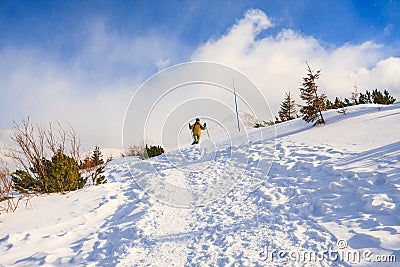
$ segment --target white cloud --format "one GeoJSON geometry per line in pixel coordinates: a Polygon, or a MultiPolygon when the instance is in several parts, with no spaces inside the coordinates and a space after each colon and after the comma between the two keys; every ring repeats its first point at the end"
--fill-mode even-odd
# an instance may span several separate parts
{"type": "Polygon", "coordinates": [[[400,58],[393,57],[389,57],[380,61],[370,69],[364,68],[359,69],[356,76],[360,82],[360,88],[368,88],[372,89],[376,88],[383,89],[387,89],[399,99],[400,93],[400,58]]]}
{"type": "Polygon", "coordinates": [[[100,21],[96,21],[91,28],[81,29],[82,33],[78,34],[82,40],[76,40],[80,47],[71,57],[51,51],[44,51],[25,43],[23,47],[8,47],[0,50],[0,109],[2,115],[0,119],[0,128],[9,129],[14,121],[19,121],[29,115],[34,123],[46,124],[51,121],[58,121],[65,125],[71,124],[77,131],[84,145],[84,149],[93,148],[95,144],[105,147],[120,147],[122,143],[122,124],[126,108],[132,95],[144,80],[158,69],[160,61],[164,67],[171,62],[165,58],[177,60],[182,57],[183,46],[178,50],[179,43],[175,40],[153,31],[145,35],[127,37],[109,29],[100,21]]]}
{"type": "Polygon", "coordinates": [[[347,44],[337,47],[333,47],[323,43],[311,36],[304,36],[289,29],[283,29],[276,35],[265,35],[272,26],[270,19],[260,10],[251,10],[246,13],[244,18],[238,21],[226,34],[215,40],[210,40],[198,48],[192,55],[192,60],[204,60],[213,61],[229,65],[241,71],[252,79],[260,88],[270,103],[272,110],[276,114],[285,92],[290,90],[298,96],[298,88],[302,78],[306,73],[306,61],[315,69],[322,69],[321,79],[318,81],[321,91],[326,92],[331,99],[337,96],[350,97],[353,83],[357,80],[362,90],[377,88],[387,89],[393,94],[399,96],[400,83],[398,72],[400,65],[399,58],[387,58],[384,46],[370,42],[366,42],[359,44],[347,44]]]}

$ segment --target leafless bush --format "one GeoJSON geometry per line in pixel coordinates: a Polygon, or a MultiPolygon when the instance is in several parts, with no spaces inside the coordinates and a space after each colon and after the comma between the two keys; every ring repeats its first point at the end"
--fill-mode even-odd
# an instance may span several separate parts
{"type": "Polygon", "coordinates": [[[16,192],[13,187],[13,184],[11,179],[10,172],[5,162],[0,158],[0,213],[5,212],[13,212],[17,209],[20,202],[25,200],[25,207],[29,206],[29,200],[30,202],[31,195],[20,192],[16,192]]]}
{"type": "Polygon", "coordinates": [[[341,107],[341,108],[336,111],[340,114],[345,115],[347,111],[347,108],[344,106],[341,107]]]}
{"type": "Polygon", "coordinates": [[[70,155],[74,160],[78,162],[80,158],[80,142],[75,131],[71,125],[69,131],[65,130],[59,122],[57,123],[58,129],[57,134],[53,129],[52,123],[49,123],[48,129],[44,129],[40,127],[37,127],[39,135],[43,132],[43,136],[45,137],[46,141],[46,145],[49,150],[54,154],[61,152],[61,153],[70,155]],[[69,148],[67,152],[66,146],[69,142],[69,148]]]}
{"type": "Polygon", "coordinates": [[[345,104],[340,97],[340,108],[336,111],[340,114],[345,115],[347,111],[347,108],[345,104]]]}
{"type": "Polygon", "coordinates": [[[145,145],[140,146],[138,145],[133,145],[124,151],[123,157],[130,156],[134,156],[142,158],[146,154],[146,150],[145,145]]]}
{"type": "Polygon", "coordinates": [[[73,127],[70,124],[70,130],[67,137],[70,143],[70,154],[73,159],[77,162],[79,162],[81,153],[80,155],[81,143],[79,138],[78,138],[76,133],[73,127]]]}

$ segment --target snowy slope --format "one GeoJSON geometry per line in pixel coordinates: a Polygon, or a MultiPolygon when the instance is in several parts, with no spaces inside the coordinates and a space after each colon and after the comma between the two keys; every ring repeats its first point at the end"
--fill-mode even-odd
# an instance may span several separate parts
{"type": "MultiPolygon", "coordinates": [[[[318,266],[377,265],[376,260],[400,260],[400,110],[399,104],[379,108],[374,105],[363,105],[349,108],[345,116],[332,111],[325,112],[328,125],[313,127],[299,120],[279,124],[276,128],[277,139],[259,140],[258,130],[248,130],[249,140],[237,135],[232,142],[237,153],[231,156],[232,148],[222,141],[204,148],[187,148],[160,156],[151,161],[142,161],[132,158],[113,160],[107,167],[108,184],[62,195],[43,196],[32,199],[28,209],[21,208],[13,214],[0,214],[0,265],[27,266],[47,265],[78,266],[278,266],[301,266],[307,263],[318,266]],[[181,199],[176,193],[161,194],[157,190],[171,184],[184,188],[230,187],[234,181],[234,188],[221,198],[204,205],[194,205],[190,208],[180,208],[158,202],[140,189],[135,180],[159,198],[171,199],[184,205],[199,204],[200,198],[181,199]],[[264,164],[256,152],[264,148],[268,153],[274,148],[272,165],[264,164]],[[257,164],[266,169],[260,171],[268,174],[261,185],[254,179],[252,169],[257,164]],[[157,183],[153,183],[154,168],[159,173],[157,183]],[[195,175],[189,170],[203,168],[195,175]],[[328,258],[328,249],[335,252],[328,258]],[[312,258],[313,254],[325,259],[312,258]],[[359,259],[351,256],[363,254],[359,259]]],[[[276,131],[271,127],[262,129],[264,137],[276,131]]],[[[396,266],[396,263],[381,263],[377,266],[396,266]]],[[[203,196],[204,191],[198,190],[195,196],[203,196]]]]}

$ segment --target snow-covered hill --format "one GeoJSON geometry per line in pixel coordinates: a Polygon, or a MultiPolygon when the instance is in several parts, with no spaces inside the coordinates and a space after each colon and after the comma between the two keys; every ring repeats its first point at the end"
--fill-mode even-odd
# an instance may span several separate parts
{"type": "MultiPolygon", "coordinates": [[[[248,130],[249,141],[244,144],[234,142],[239,147],[229,147],[225,141],[200,148],[193,147],[165,154],[150,161],[141,161],[134,158],[118,159],[110,162],[107,168],[108,183],[97,187],[90,187],[63,195],[40,196],[32,199],[27,209],[21,208],[13,214],[0,214],[0,265],[27,266],[47,265],[82,266],[251,266],[289,265],[344,266],[356,264],[376,266],[378,261],[400,260],[400,104],[388,106],[362,105],[349,108],[345,116],[332,111],[325,112],[328,125],[312,127],[299,119],[277,125],[276,129],[277,139],[258,140],[258,129],[248,130]],[[190,208],[180,208],[160,203],[142,191],[135,181],[164,201],[170,199],[186,204],[198,203],[191,195],[181,200],[176,192],[162,193],[168,183],[183,188],[226,188],[233,180],[235,187],[221,198],[204,205],[195,205],[190,208]],[[268,173],[261,184],[254,182],[252,168],[258,164],[262,167],[261,173],[268,173]],[[262,164],[268,157],[257,158],[257,151],[264,149],[268,152],[275,147],[272,164],[262,164]],[[249,151],[236,157],[232,156],[232,151],[249,151]],[[153,183],[154,169],[158,174],[158,184],[153,183]]],[[[275,129],[268,127],[262,129],[264,136],[271,136],[275,129]]],[[[382,266],[397,266],[385,262],[382,266]]],[[[200,195],[205,191],[195,191],[200,195]]],[[[225,193],[213,190],[209,192],[225,193]]]]}

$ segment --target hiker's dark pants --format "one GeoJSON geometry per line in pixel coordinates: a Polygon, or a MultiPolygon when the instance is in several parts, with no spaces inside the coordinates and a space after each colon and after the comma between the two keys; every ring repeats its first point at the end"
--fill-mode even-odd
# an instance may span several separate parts
{"type": "Polygon", "coordinates": [[[193,135],[193,138],[194,140],[192,144],[198,144],[199,142],[200,136],[198,135],[193,135]]]}

